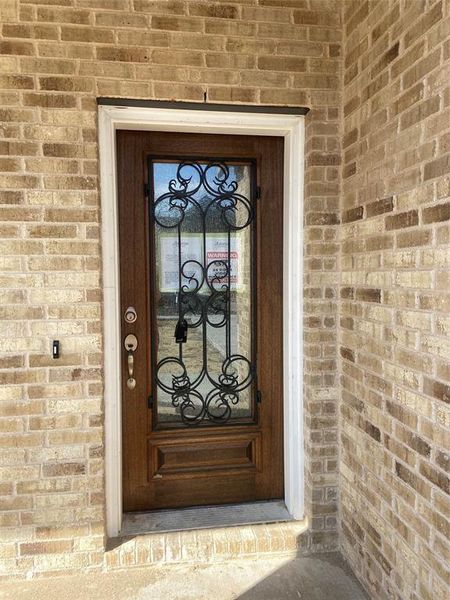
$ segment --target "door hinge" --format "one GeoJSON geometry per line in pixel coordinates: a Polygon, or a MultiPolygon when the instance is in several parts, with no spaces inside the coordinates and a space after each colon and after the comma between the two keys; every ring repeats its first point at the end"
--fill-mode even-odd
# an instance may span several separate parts
{"type": "Polygon", "coordinates": [[[260,199],[261,197],[261,188],[262,187],[258,186],[256,188],[256,199],[260,199]]]}
{"type": "Polygon", "coordinates": [[[256,401],[259,405],[261,403],[262,399],[262,395],[260,390],[259,389],[256,393],[256,401]]]}
{"type": "Polygon", "coordinates": [[[148,398],[147,402],[149,410],[150,409],[153,407],[153,398],[151,394],[148,398]]]}

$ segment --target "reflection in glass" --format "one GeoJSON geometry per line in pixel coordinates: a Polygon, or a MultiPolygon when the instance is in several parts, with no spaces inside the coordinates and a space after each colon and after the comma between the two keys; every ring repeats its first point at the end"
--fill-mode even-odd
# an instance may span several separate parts
{"type": "Polygon", "coordinates": [[[153,230],[155,253],[154,284],[154,299],[156,306],[156,326],[153,331],[153,357],[154,389],[159,423],[192,425],[222,423],[238,419],[247,419],[252,416],[252,395],[255,372],[253,358],[252,319],[252,279],[251,266],[254,208],[251,199],[251,164],[161,162],[152,163],[153,196],[152,200],[153,230]]]}

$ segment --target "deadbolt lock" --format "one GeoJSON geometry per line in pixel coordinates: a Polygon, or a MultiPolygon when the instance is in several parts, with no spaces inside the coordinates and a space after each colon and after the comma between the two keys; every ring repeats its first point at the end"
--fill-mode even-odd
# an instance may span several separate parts
{"type": "Polygon", "coordinates": [[[133,323],[135,322],[137,318],[137,314],[136,310],[133,306],[129,306],[125,312],[125,321],[128,323],[133,323]]]}
{"type": "Polygon", "coordinates": [[[131,306],[126,309],[124,316],[126,322],[129,323],[134,323],[137,319],[137,313],[134,307],[131,306]]]}

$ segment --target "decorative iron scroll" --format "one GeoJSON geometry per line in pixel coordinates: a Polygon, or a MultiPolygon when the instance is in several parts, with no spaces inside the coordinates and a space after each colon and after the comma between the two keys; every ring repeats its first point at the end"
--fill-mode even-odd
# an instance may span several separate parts
{"type": "Polygon", "coordinates": [[[213,162],[206,165],[195,162],[181,162],[178,167],[176,177],[169,182],[168,191],[153,200],[152,211],[154,222],[163,228],[176,231],[178,235],[178,321],[175,334],[179,347],[178,356],[166,356],[157,363],[155,380],[157,387],[169,395],[173,406],[177,408],[183,423],[191,427],[206,422],[218,424],[226,423],[232,417],[232,407],[238,405],[241,393],[251,385],[255,377],[255,369],[249,358],[239,354],[232,354],[231,346],[231,233],[249,227],[254,219],[254,208],[250,200],[238,192],[238,183],[230,175],[230,168],[222,162],[213,162]],[[203,260],[182,260],[181,246],[183,233],[182,226],[188,211],[194,211],[200,227],[203,246],[203,260]],[[208,370],[207,327],[225,329],[225,358],[222,363],[220,373],[215,378],[208,370]],[[228,240],[227,257],[223,260],[213,260],[208,263],[206,250],[207,224],[212,218],[219,219],[221,228],[228,240]],[[189,329],[201,328],[203,344],[201,351],[201,371],[193,376],[188,371],[183,355],[183,343],[189,334],[189,329]],[[205,382],[209,384],[210,390],[206,395],[200,389],[205,382]],[[168,382],[167,371],[171,372],[171,383],[168,382]],[[165,378],[161,376],[161,369],[166,374],[165,378]]]}

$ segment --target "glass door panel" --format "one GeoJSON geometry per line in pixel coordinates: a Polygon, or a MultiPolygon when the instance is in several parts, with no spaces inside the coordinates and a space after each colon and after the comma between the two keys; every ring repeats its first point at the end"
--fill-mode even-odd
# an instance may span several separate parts
{"type": "Polygon", "coordinates": [[[151,277],[153,289],[152,348],[153,397],[155,401],[157,428],[251,422],[254,418],[256,385],[254,317],[255,307],[254,255],[255,243],[254,164],[243,161],[210,162],[157,159],[149,162],[151,188],[150,207],[153,260],[151,277]]]}

